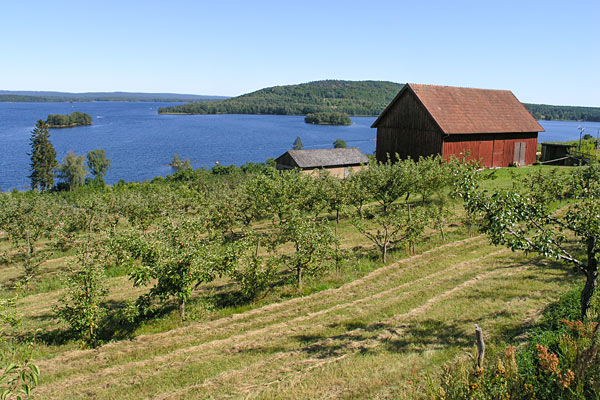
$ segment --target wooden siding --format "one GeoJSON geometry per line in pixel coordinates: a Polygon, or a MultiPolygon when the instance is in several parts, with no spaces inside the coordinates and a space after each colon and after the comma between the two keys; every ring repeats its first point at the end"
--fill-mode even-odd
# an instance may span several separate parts
{"type": "Polygon", "coordinates": [[[442,155],[445,160],[449,160],[452,155],[459,157],[461,153],[465,154],[470,151],[469,159],[481,160],[483,167],[505,167],[516,161],[523,165],[530,165],[536,162],[537,142],[538,132],[530,132],[528,133],[517,133],[456,135],[452,135],[444,137],[442,155]],[[524,143],[525,149],[524,157],[519,157],[519,154],[515,154],[515,143],[524,143]],[[524,164],[520,161],[524,160],[524,164]]]}
{"type": "Polygon", "coordinates": [[[442,135],[439,128],[412,92],[407,89],[377,124],[377,135],[376,154],[377,160],[383,162],[387,160],[388,155],[393,158],[396,152],[403,159],[410,157],[417,160],[419,156],[427,156],[433,154],[440,154],[442,150],[442,135]]]}
{"type": "MultiPolygon", "coordinates": [[[[340,179],[344,179],[350,175],[350,173],[354,173],[359,171],[364,168],[368,168],[368,165],[359,165],[355,166],[335,167],[331,168],[327,167],[323,169],[328,171],[332,176],[340,179]]],[[[304,169],[300,172],[307,174],[317,176],[321,169],[304,169]]]]}

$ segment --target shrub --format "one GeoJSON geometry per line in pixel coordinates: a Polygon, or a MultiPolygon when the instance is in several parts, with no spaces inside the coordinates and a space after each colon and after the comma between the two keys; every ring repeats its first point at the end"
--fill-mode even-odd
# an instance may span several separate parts
{"type": "Polygon", "coordinates": [[[491,361],[485,368],[476,368],[470,360],[462,359],[444,367],[438,386],[430,392],[430,398],[441,399],[600,399],[600,345],[598,338],[600,323],[594,322],[571,321],[579,316],[579,290],[574,290],[561,297],[559,301],[551,305],[545,310],[543,319],[530,333],[530,342],[518,348],[509,345],[501,355],[492,353],[491,361]]]}

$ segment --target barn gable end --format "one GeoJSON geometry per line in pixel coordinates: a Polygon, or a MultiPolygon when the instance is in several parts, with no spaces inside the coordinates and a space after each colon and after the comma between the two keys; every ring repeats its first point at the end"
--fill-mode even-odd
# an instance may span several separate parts
{"type": "Polygon", "coordinates": [[[433,119],[414,94],[410,88],[406,85],[382,115],[372,126],[377,126],[376,156],[378,161],[385,162],[390,157],[394,159],[396,152],[401,159],[410,157],[417,160],[419,156],[425,156],[442,152],[442,132],[433,119]]]}

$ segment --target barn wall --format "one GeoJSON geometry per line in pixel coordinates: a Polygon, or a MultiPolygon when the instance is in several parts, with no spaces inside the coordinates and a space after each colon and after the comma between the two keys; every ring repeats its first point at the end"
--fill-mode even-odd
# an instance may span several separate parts
{"type": "Polygon", "coordinates": [[[461,153],[464,154],[470,152],[468,159],[480,160],[483,167],[506,167],[515,161],[515,143],[525,143],[525,150],[524,165],[530,165],[536,162],[537,142],[537,132],[531,132],[527,133],[507,133],[485,134],[453,135],[444,137],[443,150],[443,158],[447,160],[453,155],[459,158],[461,153]]]}
{"type": "Polygon", "coordinates": [[[376,159],[383,162],[387,160],[388,154],[393,158],[396,153],[403,159],[410,157],[417,160],[419,156],[425,156],[442,153],[442,136],[440,130],[415,96],[410,90],[405,90],[399,99],[377,124],[377,134],[376,159]]]}

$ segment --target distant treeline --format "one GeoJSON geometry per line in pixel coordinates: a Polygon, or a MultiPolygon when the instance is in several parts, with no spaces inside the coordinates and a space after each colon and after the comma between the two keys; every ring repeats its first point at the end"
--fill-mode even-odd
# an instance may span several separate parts
{"type": "Polygon", "coordinates": [[[87,125],[92,125],[92,118],[89,114],[85,113],[78,112],[74,112],[69,115],[55,114],[48,115],[47,120],[46,121],[50,128],[69,127],[87,125]]]}
{"type": "Polygon", "coordinates": [[[112,93],[106,92],[79,93],[53,92],[38,92],[24,91],[20,92],[0,91],[0,102],[80,102],[103,101],[119,101],[142,102],[175,102],[198,101],[213,101],[226,99],[222,96],[209,96],[180,94],[160,93],[138,93],[116,92],[112,93]]]}
{"type": "Polygon", "coordinates": [[[305,122],[310,124],[333,125],[351,125],[352,122],[348,115],[343,113],[337,112],[322,112],[316,113],[307,114],[305,118],[305,122]]]}
{"type": "Polygon", "coordinates": [[[539,104],[524,104],[526,108],[530,111],[535,118],[539,120],[564,120],[587,121],[591,121],[600,122],[600,108],[594,107],[564,106],[558,106],[539,104]]]}
{"type": "Polygon", "coordinates": [[[0,102],[63,102],[66,100],[58,99],[54,99],[46,97],[37,96],[19,95],[0,95],[0,102]]]}
{"type": "Polygon", "coordinates": [[[158,109],[160,113],[203,114],[263,114],[286,115],[305,115],[313,113],[334,111],[351,115],[375,116],[379,114],[396,95],[403,85],[391,82],[375,81],[353,81],[325,80],[296,85],[279,86],[268,88],[226,100],[214,102],[200,102],[158,109]]]}

